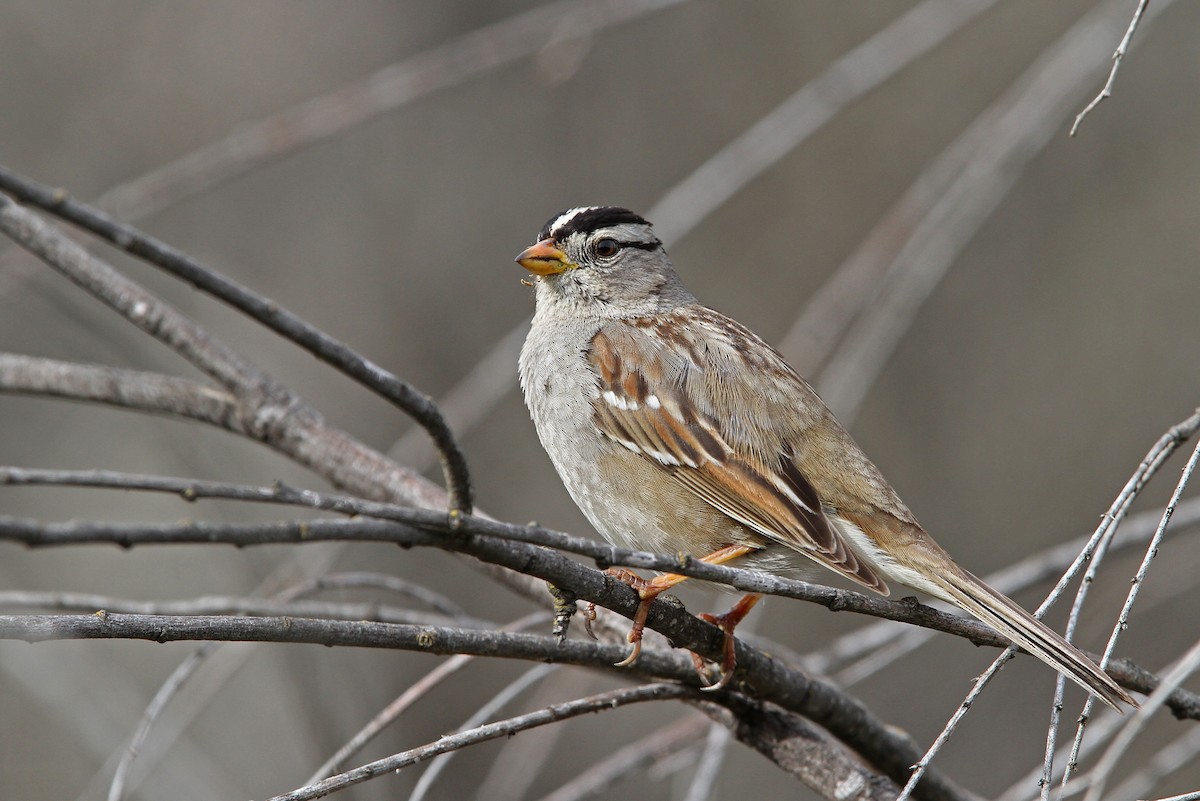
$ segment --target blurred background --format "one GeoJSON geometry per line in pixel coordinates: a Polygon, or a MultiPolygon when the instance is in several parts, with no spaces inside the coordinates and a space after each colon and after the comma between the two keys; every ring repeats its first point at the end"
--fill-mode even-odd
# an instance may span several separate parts
{"type": "MultiPolygon", "coordinates": [[[[540,449],[515,386],[515,332],[533,308],[514,258],[552,214],[573,205],[623,204],[657,221],[683,279],[701,299],[755,329],[808,373],[932,535],[981,576],[1091,529],[1154,440],[1196,406],[1200,230],[1198,3],[1154,3],[1118,76],[1114,93],[1068,138],[1072,118],[1101,88],[1136,3],[1081,0],[941,3],[723,2],[356,2],[56,3],[10,0],[0,12],[0,162],[85,199],[107,196],[117,214],[279,302],[475,421],[457,417],[482,509],[502,519],[589,533],[540,449]],[[822,291],[848,260],[891,257],[910,234],[924,236],[915,265],[932,267],[817,348],[800,320],[837,308],[822,291]],[[312,102],[324,136],[288,117],[265,130],[254,124],[312,102]],[[854,51],[867,42],[883,62],[869,81],[854,51]],[[152,171],[198,151],[206,155],[165,174],[152,171]],[[1089,40],[1075,27],[1092,18],[1106,26],[1089,40]],[[892,336],[871,333],[874,322],[895,318],[892,336]],[[267,150],[239,158],[253,133],[267,150]],[[1080,49],[1049,63],[1067,39],[1080,49]]],[[[433,657],[296,646],[231,646],[176,703],[181,735],[154,737],[165,752],[134,771],[133,798],[265,798],[294,788],[392,697],[437,665],[433,657]]],[[[101,799],[122,748],[156,689],[195,646],[102,642],[0,643],[0,798],[101,799]]],[[[111,469],[255,483],[322,484],[273,453],[200,426],[44,399],[0,396],[0,464],[111,469]]],[[[0,590],[78,591],[145,600],[247,595],[289,558],[289,549],[83,548],[31,551],[0,542],[0,590]]],[[[0,350],[194,376],[185,364],[44,267],[3,247],[0,262],[0,350]]],[[[107,256],[305,396],[334,423],[409,464],[428,465],[429,455],[400,414],[307,356],[193,291],[108,251],[107,256]]],[[[541,798],[590,763],[688,710],[662,707],[620,711],[464,752],[427,797],[541,798]]],[[[1029,658],[1009,665],[936,765],[987,798],[999,794],[1039,764],[1053,675],[1029,658]]],[[[947,636],[939,638],[850,688],[883,718],[928,744],[993,654],[947,636]]],[[[1119,651],[1158,671],[1190,646],[1200,604],[1195,572],[1200,547],[1186,532],[1168,539],[1119,651]]],[[[321,570],[378,570],[427,580],[473,615],[504,623],[533,608],[446,554],[359,545],[313,555],[321,570]]],[[[3,488],[0,514],[55,520],[277,519],[281,513],[100,492],[3,488]]],[[[424,743],[455,726],[526,666],[478,661],[402,719],[352,764],[424,743]]],[[[755,613],[757,632],[803,654],[869,622],[776,598],[755,613]]],[[[808,797],[792,780],[756,754],[732,745],[708,797],[808,797]]],[[[1136,553],[1106,563],[1077,639],[1100,650],[1139,557],[1136,553]]],[[[617,785],[643,798],[684,799],[696,766],[695,749],[617,785]]],[[[614,686],[613,678],[563,668],[513,709],[614,686]]],[[[422,772],[418,767],[344,793],[362,800],[405,797],[422,772]]],[[[1161,509],[1183,462],[1177,457],[1136,508],[1161,509]]],[[[1149,798],[1197,789],[1196,764],[1168,776],[1149,798]]],[[[1152,727],[1142,757],[1190,730],[1166,719],[1152,727]]],[[[693,611],[715,610],[728,600],[696,591],[681,594],[693,611]]],[[[1029,608],[1046,594],[1044,585],[1017,596],[1029,608]]],[[[871,289],[899,280],[866,273],[871,289]]]]}

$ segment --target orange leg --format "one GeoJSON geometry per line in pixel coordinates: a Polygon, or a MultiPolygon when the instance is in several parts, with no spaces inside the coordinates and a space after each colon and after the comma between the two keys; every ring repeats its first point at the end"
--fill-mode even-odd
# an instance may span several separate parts
{"type": "MultiPolygon", "coordinates": [[[[734,630],[763,596],[759,593],[749,593],[744,596],[727,612],[721,615],[701,614],[700,618],[718,627],[724,633],[723,654],[721,665],[721,676],[717,682],[703,688],[706,691],[716,691],[726,687],[732,678],[736,663],[734,630]]],[[[697,670],[703,678],[707,676],[703,659],[693,652],[692,657],[697,670]]]]}
{"type": "MultiPolygon", "coordinates": [[[[634,616],[634,624],[627,637],[632,649],[627,657],[615,665],[626,666],[634,664],[640,655],[642,638],[650,606],[656,597],[671,588],[685,581],[688,577],[675,574],[664,574],[648,580],[622,568],[610,568],[607,573],[628,584],[638,593],[641,600],[634,616]]],[[[741,621],[761,596],[751,594],[742,599],[728,614],[719,617],[701,616],[722,628],[726,635],[725,654],[722,665],[722,678],[712,689],[723,687],[731,678],[734,664],[732,632],[737,623],[741,621]]],[[[728,545],[703,557],[699,561],[720,565],[756,551],[755,547],[744,545],[728,545]]]]}

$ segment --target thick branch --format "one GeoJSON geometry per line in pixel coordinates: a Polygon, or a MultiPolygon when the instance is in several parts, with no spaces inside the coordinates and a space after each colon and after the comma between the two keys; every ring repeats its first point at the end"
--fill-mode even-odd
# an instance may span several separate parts
{"type": "Polygon", "coordinates": [[[893,801],[899,792],[898,785],[869,769],[817,728],[798,716],[785,712],[772,704],[759,702],[740,695],[731,695],[721,708],[708,704],[698,704],[705,712],[733,730],[738,740],[758,751],[784,770],[792,774],[825,798],[841,801],[893,801]]]}

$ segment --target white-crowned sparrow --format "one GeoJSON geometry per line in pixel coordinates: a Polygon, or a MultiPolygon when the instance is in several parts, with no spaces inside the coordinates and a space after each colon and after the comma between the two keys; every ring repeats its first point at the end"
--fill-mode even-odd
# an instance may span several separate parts
{"type": "MultiPolygon", "coordinates": [[[[774,573],[791,572],[815,562],[883,595],[892,580],[963,608],[1114,707],[1134,700],[1076,647],[960,566],[932,539],[812,389],[773,348],[737,322],[700,304],[681,282],[649,223],[631,211],[614,207],[580,207],[555,215],[516,261],[536,276],[536,312],[519,360],[520,381],[538,435],[573,500],[608,541],[632,549],[689,554],[717,564],[729,562],[774,573]]],[[[644,600],[630,638],[635,650],[650,600],[683,578],[670,575],[632,583],[644,600]]],[[[736,607],[730,619],[715,619],[728,633],[758,597],[751,595],[736,607]]],[[[732,641],[729,637],[722,686],[732,671],[732,641]]]]}

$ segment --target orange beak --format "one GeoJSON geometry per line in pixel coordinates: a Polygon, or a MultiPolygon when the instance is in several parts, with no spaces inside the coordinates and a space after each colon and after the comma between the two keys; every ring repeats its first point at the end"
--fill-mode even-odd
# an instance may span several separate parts
{"type": "Polygon", "coordinates": [[[514,260],[530,272],[543,276],[561,273],[569,269],[575,269],[577,265],[569,261],[566,256],[556,245],[553,239],[547,238],[531,246],[523,251],[514,260]]]}

